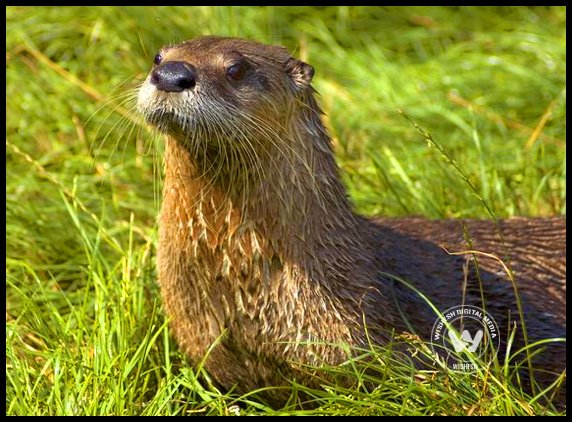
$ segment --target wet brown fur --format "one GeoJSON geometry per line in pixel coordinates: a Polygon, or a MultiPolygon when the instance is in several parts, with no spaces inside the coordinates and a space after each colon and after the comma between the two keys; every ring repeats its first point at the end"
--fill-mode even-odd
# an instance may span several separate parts
{"type": "MultiPolygon", "coordinates": [[[[506,335],[511,321],[518,321],[514,289],[498,261],[477,254],[478,275],[472,255],[449,255],[442,246],[453,252],[471,249],[497,255],[512,268],[524,306],[529,339],[565,337],[565,218],[513,218],[495,224],[491,221],[430,221],[418,218],[369,220],[354,214],[339,176],[330,141],[311,87],[312,67],[291,57],[285,49],[239,39],[204,37],[162,49],[163,61],[185,61],[197,67],[197,85],[182,101],[181,93],[152,92],[138,101],[144,116],[166,134],[164,198],[160,218],[158,273],[164,304],[178,343],[196,365],[211,350],[204,366],[221,386],[245,392],[263,386],[285,384],[296,362],[313,365],[342,363],[347,357],[345,350],[335,345],[366,346],[365,324],[376,344],[386,344],[392,331],[415,330],[426,341],[436,316],[409,290],[385,273],[403,278],[425,293],[441,311],[462,302],[480,305],[480,277],[487,307],[506,335]],[[229,81],[223,72],[233,60],[243,60],[250,67],[244,81],[229,81]]],[[[559,373],[565,369],[565,344],[554,344],[536,360],[537,369],[559,373]]],[[[522,331],[517,332],[517,343],[522,343],[522,331]]]]}

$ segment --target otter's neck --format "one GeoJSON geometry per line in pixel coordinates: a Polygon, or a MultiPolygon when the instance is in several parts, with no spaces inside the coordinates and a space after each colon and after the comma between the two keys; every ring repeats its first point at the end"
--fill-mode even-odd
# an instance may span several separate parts
{"type": "MultiPolygon", "coordinates": [[[[203,241],[213,248],[224,243],[237,229],[251,231],[264,243],[270,254],[278,255],[281,260],[296,263],[300,269],[316,278],[328,278],[327,268],[337,268],[335,272],[339,274],[339,263],[345,263],[349,271],[351,266],[346,257],[360,255],[354,252],[364,247],[359,220],[353,214],[332,153],[329,138],[316,111],[316,106],[303,110],[304,115],[293,119],[285,137],[273,141],[277,148],[258,158],[259,167],[248,180],[249,186],[223,186],[205,176],[200,177],[189,151],[175,139],[169,137],[166,142],[165,164],[166,168],[162,224],[173,225],[176,233],[181,237],[181,228],[187,228],[188,237],[179,239],[183,243],[203,241]],[[346,248],[353,248],[354,253],[348,254],[346,248]]],[[[244,184],[244,178],[237,178],[237,183],[244,184]]]]}

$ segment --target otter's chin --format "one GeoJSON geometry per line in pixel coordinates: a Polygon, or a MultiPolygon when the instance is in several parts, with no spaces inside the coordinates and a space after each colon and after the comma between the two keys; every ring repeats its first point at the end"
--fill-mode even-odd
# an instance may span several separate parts
{"type": "Polygon", "coordinates": [[[140,111],[148,124],[160,132],[167,135],[178,136],[183,138],[187,138],[191,122],[184,116],[174,110],[156,106],[150,108],[146,106],[144,108],[140,107],[140,111]]]}

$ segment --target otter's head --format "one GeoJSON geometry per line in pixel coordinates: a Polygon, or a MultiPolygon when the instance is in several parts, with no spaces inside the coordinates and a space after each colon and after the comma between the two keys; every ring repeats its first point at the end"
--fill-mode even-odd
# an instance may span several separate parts
{"type": "Polygon", "coordinates": [[[289,120],[296,109],[300,109],[300,103],[312,90],[310,84],[314,71],[311,66],[290,56],[284,47],[266,45],[242,39],[209,36],[165,47],[155,56],[153,68],[138,92],[138,107],[149,123],[165,133],[171,135],[191,149],[199,142],[202,148],[227,148],[247,142],[254,149],[276,140],[276,136],[288,129],[289,120]]]}

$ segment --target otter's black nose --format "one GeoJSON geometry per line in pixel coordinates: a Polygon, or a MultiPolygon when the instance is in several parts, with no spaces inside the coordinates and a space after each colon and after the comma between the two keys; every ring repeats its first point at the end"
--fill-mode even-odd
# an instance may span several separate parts
{"type": "Polygon", "coordinates": [[[181,92],[184,90],[193,88],[196,84],[196,71],[194,66],[185,62],[175,61],[170,61],[158,66],[151,74],[150,82],[158,88],[159,90],[167,92],[181,92]]]}

